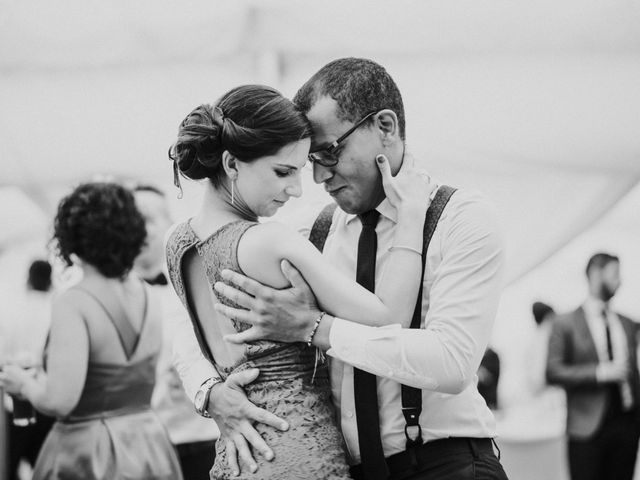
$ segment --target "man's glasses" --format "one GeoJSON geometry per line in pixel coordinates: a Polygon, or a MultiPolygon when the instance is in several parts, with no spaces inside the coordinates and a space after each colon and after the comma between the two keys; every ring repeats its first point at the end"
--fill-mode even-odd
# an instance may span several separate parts
{"type": "Polygon", "coordinates": [[[307,155],[310,162],[318,164],[325,167],[333,167],[339,162],[339,156],[336,151],[342,142],[346,139],[357,129],[366,122],[369,118],[378,113],[377,111],[373,111],[364,116],[364,117],[346,132],[327,147],[310,153],[307,155]]]}

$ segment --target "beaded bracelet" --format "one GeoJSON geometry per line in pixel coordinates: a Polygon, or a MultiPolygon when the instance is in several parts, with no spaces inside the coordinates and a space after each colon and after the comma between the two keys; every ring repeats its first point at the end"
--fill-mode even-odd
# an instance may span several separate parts
{"type": "Polygon", "coordinates": [[[325,315],[327,313],[323,312],[322,311],[315,321],[314,327],[313,328],[307,340],[307,344],[310,348],[312,345],[312,341],[318,329],[320,323],[322,319],[325,315]]]}
{"type": "Polygon", "coordinates": [[[405,250],[413,252],[419,254],[417,255],[422,255],[422,252],[419,250],[410,246],[402,245],[393,245],[388,248],[389,253],[390,252],[394,250],[405,250]]]}

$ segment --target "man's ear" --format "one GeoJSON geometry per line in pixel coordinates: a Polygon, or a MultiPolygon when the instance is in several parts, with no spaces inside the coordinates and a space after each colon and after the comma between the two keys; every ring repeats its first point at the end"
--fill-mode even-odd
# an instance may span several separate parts
{"type": "Polygon", "coordinates": [[[233,179],[237,178],[238,174],[237,165],[237,159],[226,150],[222,154],[222,164],[226,174],[229,178],[233,179]]]}
{"type": "Polygon", "coordinates": [[[383,143],[389,143],[396,139],[400,138],[398,119],[396,113],[390,109],[384,109],[377,113],[375,117],[376,126],[381,133],[383,143]]]}

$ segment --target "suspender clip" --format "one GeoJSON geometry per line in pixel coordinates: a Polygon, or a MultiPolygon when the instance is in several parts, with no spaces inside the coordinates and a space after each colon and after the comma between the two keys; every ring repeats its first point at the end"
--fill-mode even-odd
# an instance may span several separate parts
{"type": "Polygon", "coordinates": [[[420,414],[422,409],[415,407],[403,407],[402,411],[406,422],[405,426],[406,448],[409,449],[423,444],[422,431],[419,421],[420,414]]]}

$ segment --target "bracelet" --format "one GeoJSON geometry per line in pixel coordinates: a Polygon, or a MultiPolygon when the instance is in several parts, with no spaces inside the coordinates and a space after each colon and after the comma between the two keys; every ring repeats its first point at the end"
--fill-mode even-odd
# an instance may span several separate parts
{"type": "Polygon", "coordinates": [[[419,250],[410,246],[402,245],[393,245],[388,248],[389,253],[390,252],[394,250],[405,250],[416,253],[421,256],[422,256],[422,252],[419,250]]]}
{"type": "Polygon", "coordinates": [[[318,329],[320,323],[323,317],[325,316],[326,312],[321,312],[319,316],[316,318],[314,326],[307,340],[307,346],[311,347],[312,345],[312,341],[318,329]]]}

